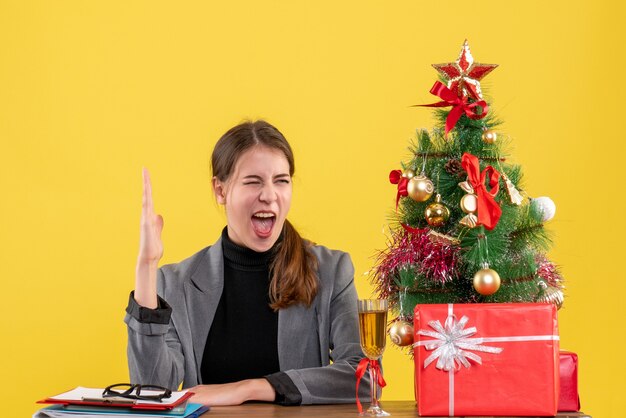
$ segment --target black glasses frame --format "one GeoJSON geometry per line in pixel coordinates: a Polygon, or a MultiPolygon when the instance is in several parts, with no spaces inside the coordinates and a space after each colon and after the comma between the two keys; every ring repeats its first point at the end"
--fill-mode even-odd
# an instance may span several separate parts
{"type": "Polygon", "coordinates": [[[153,401],[162,402],[162,400],[170,397],[173,392],[169,389],[155,385],[146,385],[122,383],[118,383],[106,387],[103,391],[102,398],[117,397],[131,399],[153,401]],[[162,393],[153,395],[142,395],[142,390],[162,391],[162,393]]]}

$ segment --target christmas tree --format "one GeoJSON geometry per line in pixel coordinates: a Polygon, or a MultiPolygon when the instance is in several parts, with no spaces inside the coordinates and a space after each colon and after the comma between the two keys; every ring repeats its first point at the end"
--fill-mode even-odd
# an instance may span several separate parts
{"type": "Polygon", "coordinates": [[[555,207],[551,199],[545,197],[534,199],[527,196],[522,189],[522,172],[520,166],[509,162],[507,153],[510,144],[496,128],[501,124],[491,111],[481,89],[480,80],[496,68],[495,64],[475,63],[466,40],[456,62],[432,65],[441,76],[429,92],[441,98],[439,102],[420,106],[435,108],[437,126],[430,131],[418,129],[416,139],[411,145],[412,158],[390,173],[390,182],[397,186],[396,204],[387,248],[378,254],[373,280],[380,298],[389,298],[399,317],[390,329],[390,337],[397,345],[409,345],[412,341],[411,319],[415,304],[444,303],[528,302],[551,302],[560,307],[563,302],[563,280],[556,266],[545,256],[552,242],[543,224],[554,217],[555,207]]]}

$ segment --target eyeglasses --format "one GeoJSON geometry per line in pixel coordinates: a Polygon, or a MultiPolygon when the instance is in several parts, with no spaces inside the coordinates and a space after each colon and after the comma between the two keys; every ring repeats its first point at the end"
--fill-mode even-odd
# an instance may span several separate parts
{"type": "Polygon", "coordinates": [[[136,384],[120,383],[118,384],[111,385],[105,388],[102,395],[103,398],[116,397],[131,399],[153,401],[161,402],[162,400],[170,397],[172,393],[169,389],[160,386],[152,385],[144,385],[136,384]],[[152,392],[148,394],[142,394],[143,390],[152,392]]]}

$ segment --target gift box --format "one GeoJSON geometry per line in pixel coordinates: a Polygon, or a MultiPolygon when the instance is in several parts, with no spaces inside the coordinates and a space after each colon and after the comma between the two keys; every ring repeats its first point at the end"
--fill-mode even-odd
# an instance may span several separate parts
{"type": "Polygon", "coordinates": [[[558,412],[575,412],[580,410],[580,404],[578,390],[578,357],[574,352],[560,351],[560,394],[558,406],[558,412]]]}
{"type": "Polygon", "coordinates": [[[415,394],[420,416],[488,415],[523,416],[554,416],[557,412],[559,384],[559,342],[556,309],[553,304],[478,304],[416,305],[414,323],[415,394]]]}

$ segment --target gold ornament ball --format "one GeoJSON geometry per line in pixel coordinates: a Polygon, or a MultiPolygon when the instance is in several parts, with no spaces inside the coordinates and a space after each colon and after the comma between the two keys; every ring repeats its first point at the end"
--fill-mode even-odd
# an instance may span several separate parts
{"type": "Polygon", "coordinates": [[[484,296],[488,296],[493,294],[498,291],[501,281],[499,274],[495,270],[488,268],[483,268],[474,274],[473,283],[474,289],[480,294],[484,296]]]}
{"type": "Polygon", "coordinates": [[[434,186],[431,180],[421,173],[420,175],[415,176],[408,182],[407,189],[408,195],[414,200],[418,202],[423,202],[429,199],[432,195],[434,191],[434,186]]]}
{"type": "Polygon", "coordinates": [[[407,346],[412,344],[414,339],[413,334],[414,330],[412,325],[408,322],[402,320],[398,320],[392,324],[389,330],[389,334],[391,341],[395,344],[399,346],[407,346]]]}
{"type": "Polygon", "coordinates": [[[449,218],[450,214],[449,210],[441,201],[441,197],[438,193],[435,202],[428,205],[425,210],[425,218],[428,224],[435,227],[443,225],[449,218]]]}
{"type": "Polygon", "coordinates": [[[415,176],[415,174],[414,170],[410,169],[408,169],[403,172],[402,177],[406,178],[410,180],[411,179],[415,176]]]}
{"type": "Polygon", "coordinates": [[[475,213],[477,209],[477,196],[473,194],[466,194],[461,198],[460,205],[461,209],[466,213],[475,213]]]}
{"type": "Polygon", "coordinates": [[[496,132],[488,129],[483,132],[482,137],[483,142],[487,143],[488,144],[493,144],[496,142],[497,136],[496,132]]]}

